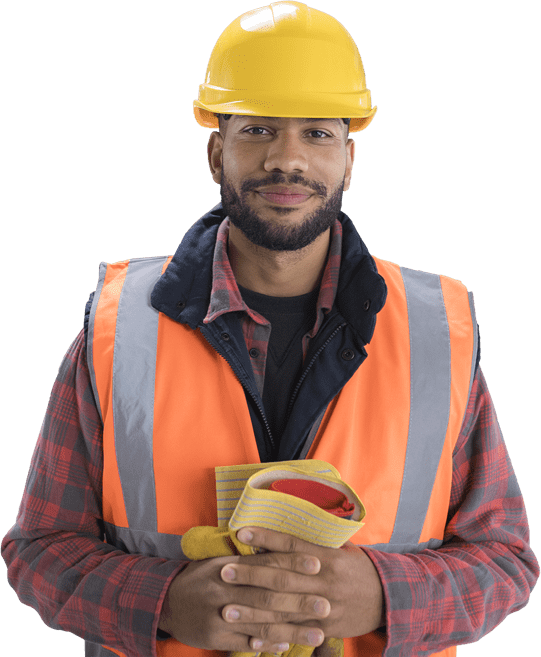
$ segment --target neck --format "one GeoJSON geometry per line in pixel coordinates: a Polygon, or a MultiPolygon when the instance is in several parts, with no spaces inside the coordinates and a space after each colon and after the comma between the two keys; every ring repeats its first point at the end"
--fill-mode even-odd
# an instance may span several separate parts
{"type": "Polygon", "coordinates": [[[274,251],[255,245],[247,239],[241,231],[231,224],[229,232],[229,257],[232,269],[238,284],[248,289],[268,296],[283,297],[299,296],[313,291],[320,284],[326,262],[330,239],[330,228],[305,248],[294,251],[274,251]]]}

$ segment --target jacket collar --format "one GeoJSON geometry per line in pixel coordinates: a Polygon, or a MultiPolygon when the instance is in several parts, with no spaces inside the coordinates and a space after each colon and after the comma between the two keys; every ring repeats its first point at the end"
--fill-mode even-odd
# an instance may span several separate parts
{"type": "MultiPolygon", "coordinates": [[[[212,261],[218,228],[225,216],[220,202],[194,224],[185,235],[167,269],[157,282],[151,294],[151,302],[154,308],[178,322],[187,324],[194,329],[201,325],[208,309],[212,284],[212,261]]],[[[343,233],[341,267],[335,303],[336,309],[354,329],[365,344],[371,340],[375,326],[377,313],[382,309],[386,299],[387,289],[384,280],[379,274],[375,263],[349,217],[341,211],[338,218],[342,224],[343,233]]]]}

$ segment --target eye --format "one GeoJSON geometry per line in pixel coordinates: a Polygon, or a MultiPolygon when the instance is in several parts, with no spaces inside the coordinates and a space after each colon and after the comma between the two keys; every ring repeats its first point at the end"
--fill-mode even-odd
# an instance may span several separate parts
{"type": "Polygon", "coordinates": [[[242,131],[244,132],[257,135],[261,135],[263,133],[256,133],[250,132],[254,130],[266,131],[266,129],[258,126],[254,126],[256,127],[251,127],[244,130],[242,131]]]}
{"type": "Polygon", "coordinates": [[[320,137],[315,137],[318,139],[320,139],[324,137],[331,138],[332,138],[332,135],[330,135],[327,133],[321,130],[319,130],[315,129],[317,130],[312,130],[308,133],[311,135],[314,135],[314,133],[319,133],[320,137]]]}

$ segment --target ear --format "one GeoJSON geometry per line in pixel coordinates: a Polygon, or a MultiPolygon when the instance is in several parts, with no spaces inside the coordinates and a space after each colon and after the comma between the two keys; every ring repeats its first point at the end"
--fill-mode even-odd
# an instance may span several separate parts
{"type": "Polygon", "coordinates": [[[344,191],[348,190],[350,186],[354,157],[355,157],[355,144],[354,140],[350,138],[346,144],[346,168],[344,180],[344,191]]]}
{"type": "Polygon", "coordinates": [[[221,183],[222,160],[223,144],[223,137],[219,132],[213,131],[210,137],[207,148],[209,166],[211,171],[212,177],[215,182],[219,184],[221,183]]]}

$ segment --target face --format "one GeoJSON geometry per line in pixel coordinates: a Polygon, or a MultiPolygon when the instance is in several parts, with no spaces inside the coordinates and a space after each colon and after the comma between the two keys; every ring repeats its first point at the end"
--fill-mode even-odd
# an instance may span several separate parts
{"type": "Polygon", "coordinates": [[[214,180],[221,185],[222,205],[231,222],[254,244],[275,251],[295,251],[306,247],[332,226],[341,208],[343,191],[349,188],[354,152],[354,140],[345,141],[346,125],[339,119],[316,119],[244,117],[233,115],[227,124],[225,137],[215,132],[209,142],[209,161],[214,180]]]}

